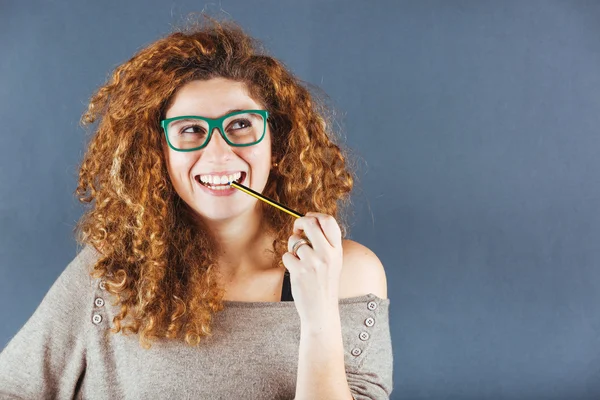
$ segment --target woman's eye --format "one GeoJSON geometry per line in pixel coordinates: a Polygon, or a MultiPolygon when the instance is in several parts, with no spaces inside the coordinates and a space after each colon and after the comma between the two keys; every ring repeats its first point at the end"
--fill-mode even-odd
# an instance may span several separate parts
{"type": "Polygon", "coordinates": [[[240,129],[251,126],[251,125],[248,120],[236,120],[232,125],[232,127],[235,129],[240,129]],[[238,127],[236,126],[241,125],[238,127]],[[242,125],[244,126],[241,126],[242,125]]]}
{"type": "Polygon", "coordinates": [[[182,132],[183,133],[203,133],[204,129],[201,126],[195,125],[194,126],[190,126],[183,129],[182,132]],[[188,131],[191,129],[193,131],[188,131]]]}

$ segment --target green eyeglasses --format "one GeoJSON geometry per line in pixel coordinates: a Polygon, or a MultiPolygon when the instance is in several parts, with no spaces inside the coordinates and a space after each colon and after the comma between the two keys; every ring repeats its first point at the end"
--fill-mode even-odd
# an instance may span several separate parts
{"type": "Polygon", "coordinates": [[[209,143],[214,129],[218,128],[220,134],[230,146],[239,147],[244,147],[257,144],[264,138],[268,116],[268,110],[240,110],[215,119],[198,116],[180,116],[161,120],[161,126],[164,131],[169,147],[176,151],[187,152],[198,150],[203,148],[209,143]]]}

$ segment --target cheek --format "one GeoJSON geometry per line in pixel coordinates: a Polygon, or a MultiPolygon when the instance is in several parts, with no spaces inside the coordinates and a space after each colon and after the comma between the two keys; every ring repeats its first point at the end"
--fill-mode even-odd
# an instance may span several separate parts
{"type": "Polygon", "coordinates": [[[178,181],[187,179],[190,173],[190,171],[195,162],[194,158],[187,154],[183,153],[176,153],[178,154],[169,153],[166,160],[167,160],[168,169],[171,176],[172,180],[178,181]]]}
{"type": "Polygon", "coordinates": [[[263,167],[268,169],[269,163],[270,165],[269,149],[259,148],[250,149],[246,156],[247,160],[257,168],[261,168],[263,167]]]}
{"type": "Polygon", "coordinates": [[[270,168],[271,158],[271,143],[270,138],[268,135],[263,142],[258,145],[254,146],[250,146],[247,150],[246,156],[247,160],[257,166],[262,165],[266,165],[268,170],[270,168]]]}
{"type": "Polygon", "coordinates": [[[247,157],[253,161],[259,160],[263,152],[260,149],[252,148],[251,149],[247,157]]]}

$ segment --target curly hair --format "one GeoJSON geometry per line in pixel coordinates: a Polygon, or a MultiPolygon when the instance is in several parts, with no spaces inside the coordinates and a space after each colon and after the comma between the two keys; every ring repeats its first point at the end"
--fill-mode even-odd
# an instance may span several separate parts
{"type": "MultiPolygon", "coordinates": [[[[223,309],[224,290],[216,283],[218,246],[211,232],[196,220],[193,211],[176,193],[168,175],[166,160],[162,148],[164,137],[160,124],[178,89],[188,82],[219,77],[245,83],[252,97],[270,112],[269,124],[272,134],[272,153],[280,165],[269,177],[263,194],[302,213],[312,211],[330,214],[336,218],[345,238],[348,231],[346,218],[356,174],[348,167],[349,152],[337,144],[330,109],[279,61],[269,56],[258,41],[247,34],[233,21],[219,21],[207,16],[205,20],[174,31],[143,48],[127,61],[115,68],[104,85],[95,91],[81,119],[81,126],[86,128],[97,120],[79,168],[78,185],[75,192],[80,202],[89,204],[74,230],[78,245],[90,245],[100,252],[90,276],[105,280],[106,290],[117,298],[113,305],[120,305],[120,313],[113,318],[112,333],[139,333],[140,345],[148,350],[153,339],[183,339],[191,346],[197,346],[203,336],[211,336],[212,315],[223,309]]],[[[273,243],[274,267],[284,268],[281,257],[287,250],[287,240],[292,231],[294,218],[260,202],[263,208],[263,217],[277,239],[273,243]]]]}

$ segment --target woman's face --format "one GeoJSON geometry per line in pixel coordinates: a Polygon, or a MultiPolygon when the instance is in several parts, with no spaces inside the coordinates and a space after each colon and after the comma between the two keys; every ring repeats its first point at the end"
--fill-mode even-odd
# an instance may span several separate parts
{"type": "MultiPolygon", "coordinates": [[[[255,207],[258,200],[234,188],[223,191],[213,191],[200,183],[200,176],[221,176],[242,172],[242,184],[251,188],[255,191],[261,193],[266,185],[271,167],[271,134],[267,123],[265,135],[262,141],[255,145],[244,147],[232,147],[220,135],[219,130],[214,130],[209,143],[203,149],[187,152],[179,152],[170,148],[163,139],[163,145],[171,181],[179,196],[202,218],[210,220],[225,220],[251,210],[255,207]]],[[[170,107],[166,113],[165,119],[180,116],[199,116],[211,118],[219,118],[234,110],[265,109],[249,96],[245,84],[222,78],[215,78],[208,80],[198,80],[189,82],[177,91],[170,107]]],[[[194,128],[190,128],[188,132],[194,132],[194,128]]]]}

